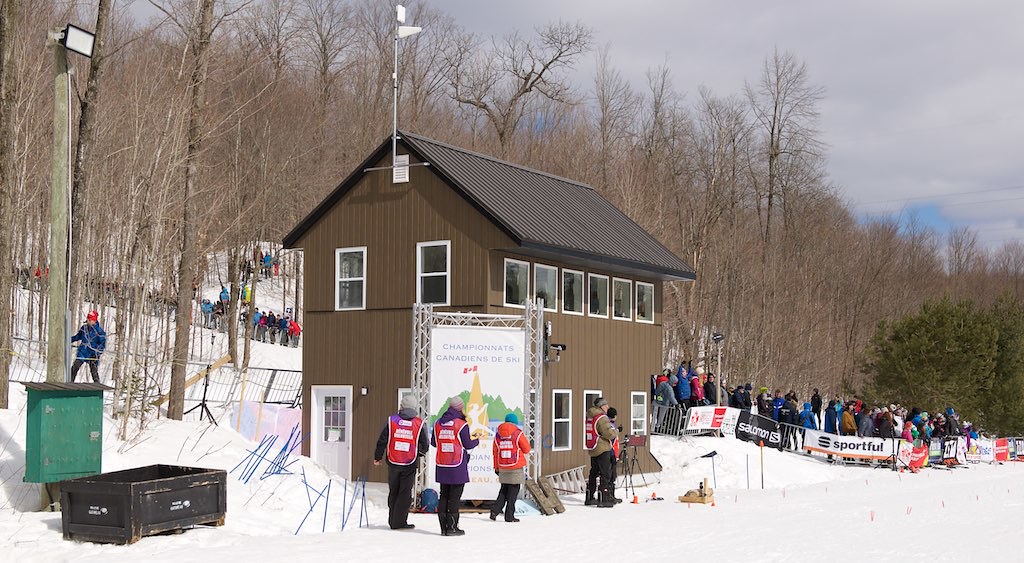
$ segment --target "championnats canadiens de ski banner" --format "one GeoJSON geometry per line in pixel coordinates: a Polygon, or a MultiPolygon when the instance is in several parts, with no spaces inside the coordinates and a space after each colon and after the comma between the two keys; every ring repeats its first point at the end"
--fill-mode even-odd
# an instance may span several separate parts
{"type": "Polygon", "coordinates": [[[805,432],[803,446],[806,450],[852,458],[873,459],[884,459],[891,458],[899,446],[900,440],[873,438],[865,438],[854,436],[843,436],[807,429],[805,432]]]}
{"type": "MultiPolygon", "coordinates": [[[[430,344],[429,407],[431,432],[436,419],[446,410],[448,398],[457,395],[464,399],[465,412],[471,435],[480,440],[479,446],[467,452],[470,483],[466,485],[462,498],[469,500],[489,500],[496,497],[499,487],[492,465],[492,448],[493,436],[509,411],[514,412],[519,420],[523,421],[524,398],[528,366],[526,361],[524,329],[472,327],[436,327],[431,330],[430,344]]],[[[436,488],[434,456],[436,451],[432,448],[427,458],[429,475],[428,486],[436,488]]]]}

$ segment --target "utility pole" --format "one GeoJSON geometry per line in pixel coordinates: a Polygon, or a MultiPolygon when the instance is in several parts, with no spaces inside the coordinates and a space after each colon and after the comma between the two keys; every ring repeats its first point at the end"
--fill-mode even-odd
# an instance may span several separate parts
{"type": "Polygon", "coordinates": [[[67,333],[70,316],[68,309],[68,261],[70,172],[70,71],[65,46],[58,42],[63,33],[58,30],[51,34],[51,45],[54,50],[54,89],[53,146],[51,180],[50,233],[48,276],[49,292],[47,359],[47,371],[46,382],[51,383],[64,383],[69,381],[69,368],[70,344],[67,333]]]}

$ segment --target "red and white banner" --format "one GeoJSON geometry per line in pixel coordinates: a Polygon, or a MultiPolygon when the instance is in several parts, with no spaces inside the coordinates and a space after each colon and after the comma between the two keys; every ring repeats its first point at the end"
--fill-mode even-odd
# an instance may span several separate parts
{"type": "Polygon", "coordinates": [[[993,454],[995,461],[1009,461],[1009,440],[1006,438],[995,439],[993,454]]]}
{"type": "Polygon", "coordinates": [[[738,419],[740,410],[735,408],[727,407],[704,406],[690,408],[687,412],[687,419],[686,430],[720,430],[729,435],[734,434],[738,419]]]}
{"type": "Polygon", "coordinates": [[[849,458],[885,460],[892,458],[894,453],[898,453],[901,440],[874,438],[863,438],[855,436],[841,436],[808,429],[804,435],[804,449],[807,450],[849,458]]]}

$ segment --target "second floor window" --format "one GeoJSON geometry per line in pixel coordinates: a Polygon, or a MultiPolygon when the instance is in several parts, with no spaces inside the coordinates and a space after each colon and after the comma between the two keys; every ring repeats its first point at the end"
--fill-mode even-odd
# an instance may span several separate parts
{"type": "Polygon", "coordinates": [[[434,241],[417,243],[417,302],[423,304],[450,305],[450,241],[434,241]]]}
{"type": "Polygon", "coordinates": [[[366,247],[336,249],[336,310],[354,310],[365,309],[366,295],[365,262],[366,258],[366,247]]]}

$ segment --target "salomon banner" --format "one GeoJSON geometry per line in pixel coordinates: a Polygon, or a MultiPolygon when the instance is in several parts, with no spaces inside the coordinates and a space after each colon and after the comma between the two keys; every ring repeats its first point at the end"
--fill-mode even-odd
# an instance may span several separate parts
{"type": "Polygon", "coordinates": [[[996,462],[1009,461],[1009,440],[1005,438],[995,439],[994,452],[994,458],[996,462]]]}
{"type": "Polygon", "coordinates": [[[691,408],[687,412],[687,421],[686,430],[720,430],[727,434],[734,434],[740,412],[740,409],[725,407],[704,406],[691,408]]]}
{"type": "MultiPolygon", "coordinates": [[[[430,338],[429,407],[431,431],[434,423],[445,411],[449,397],[458,396],[463,399],[465,416],[473,438],[479,439],[479,446],[464,454],[469,457],[468,468],[470,481],[465,486],[463,500],[492,500],[497,494],[500,486],[494,473],[492,461],[492,440],[498,426],[509,412],[514,413],[520,421],[525,420],[523,414],[528,365],[526,360],[525,331],[521,329],[466,327],[433,327],[430,338]]],[[[428,458],[429,481],[434,482],[436,449],[431,448],[428,458]]]]}
{"type": "Polygon", "coordinates": [[[807,450],[849,458],[885,460],[891,458],[898,450],[900,439],[863,438],[855,436],[840,436],[813,430],[807,429],[804,436],[804,449],[807,450]]]}
{"type": "Polygon", "coordinates": [[[772,419],[754,414],[746,410],[741,410],[738,416],[735,434],[738,439],[755,443],[763,442],[765,446],[781,450],[782,440],[778,423],[772,419]]]}

